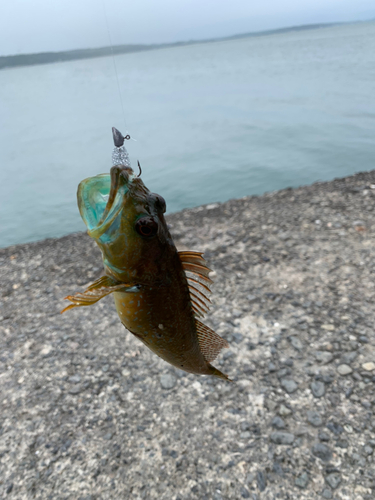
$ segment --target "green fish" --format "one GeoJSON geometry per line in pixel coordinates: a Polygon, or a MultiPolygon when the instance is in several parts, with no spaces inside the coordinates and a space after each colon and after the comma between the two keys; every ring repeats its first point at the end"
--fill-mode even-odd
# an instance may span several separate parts
{"type": "Polygon", "coordinates": [[[93,238],[102,252],[105,274],[81,293],[66,297],[71,303],[62,312],[75,307],[92,305],[105,296],[113,294],[117,312],[123,325],[157,355],[175,367],[190,373],[216,376],[229,381],[229,377],[210,364],[223,348],[229,347],[228,343],[200,320],[208,310],[211,279],[202,253],[190,251],[177,251],[164,217],[166,203],[160,195],[151,193],[131,168],[128,154],[124,146],[125,138],[117,129],[113,128],[114,147],[110,174],[103,174],[83,180],[79,185],[77,195],[80,214],[87,227],[89,236],[93,238]]]}

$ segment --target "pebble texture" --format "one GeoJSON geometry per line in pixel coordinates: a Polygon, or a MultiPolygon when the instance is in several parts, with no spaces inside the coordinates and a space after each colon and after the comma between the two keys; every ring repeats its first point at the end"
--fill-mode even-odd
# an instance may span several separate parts
{"type": "Polygon", "coordinates": [[[60,315],[65,295],[82,289],[101,274],[100,252],[87,235],[79,234],[0,250],[1,287],[0,366],[0,499],[98,499],[219,500],[249,498],[253,500],[334,498],[338,500],[368,500],[374,498],[375,400],[374,332],[375,316],[375,171],[344,179],[186,210],[167,217],[179,248],[203,251],[210,267],[214,269],[213,306],[205,322],[229,341],[230,347],[215,362],[235,383],[187,374],[165,364],[120,325],[111,296],[88,308],[79,308],[60,315]]]}

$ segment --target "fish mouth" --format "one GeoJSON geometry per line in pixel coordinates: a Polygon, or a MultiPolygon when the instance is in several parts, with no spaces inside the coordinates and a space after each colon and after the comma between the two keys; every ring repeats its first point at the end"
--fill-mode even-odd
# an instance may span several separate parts
{"type": "Polygon", "coordinates": [[[102,174],[85,179],[79,184],[77,195],[79,210],[82,218],[87,227],[89,236],[95,239],[104,238],[105,234],[113,224],[119,215],[124,205],[126,195],[129,189],[129,184],[133,180],[134,176],[133,170],[129,167],[118,165],[111,168],[110,174],[102,174]]]}

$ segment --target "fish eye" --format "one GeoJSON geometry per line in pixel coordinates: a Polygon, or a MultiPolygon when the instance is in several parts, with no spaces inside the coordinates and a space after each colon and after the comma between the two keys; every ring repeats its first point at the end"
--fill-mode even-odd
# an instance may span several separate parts
{"type": "Polygon", "coordinates": [[[135,229],[137,233],[144,237],[149,238],[150,238],[156,235],[158,230],[158,223],[151,217],[143,217],[137,221],[135,225],[135,229]]]}

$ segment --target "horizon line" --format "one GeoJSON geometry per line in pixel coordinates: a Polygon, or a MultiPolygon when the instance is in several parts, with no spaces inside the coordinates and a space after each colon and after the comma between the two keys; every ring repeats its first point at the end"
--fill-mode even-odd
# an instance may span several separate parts
{"type": "Polygon", "coordinates": [[[23,66],[42,64],[46,64],[74,60],[113,56],[122,54],[153,50],[205,43],[212,43],[250,37],[266,36],[276,34],[291,32],[326,28],[343,25],[373,22],[375,18],[370,19],[339,22],[319,23],[296,25],[258,31],[240,33],[226,36],[203,39],[193,39],[182,41],[160,43],[144,44],[129,44],[111,45],[92,48],[83,48],[55,51],[48,51],[32,53],[26,53],[0,56],[0,69],[23,66]]]}

